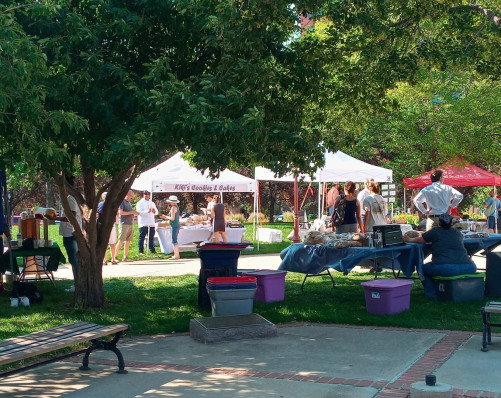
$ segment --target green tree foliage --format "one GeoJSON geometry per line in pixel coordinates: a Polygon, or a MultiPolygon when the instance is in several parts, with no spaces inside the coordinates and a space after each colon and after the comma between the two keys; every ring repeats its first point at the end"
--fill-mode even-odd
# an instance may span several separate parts
{"type": "Polygon", "coordinates": [[[192,151],[191,160],[199,167],[214,172],[233,164],[248,166],[259,164],[281,172],[297,167],[306,172],[322,159],[323,144],[332,148],[353,141],[351,121],[366,111],[376,114],[389,108],[386,93],[400,82],[417,83],[420,71],[462,65],[492,79],[499,77],[499,14],[494,1],[486,1],[486,9],[449,0],[414,3],[396,1],[300,1],[293,6],[284,0],[171,0],[59,0],[39,0],[22,7],[5,0],[0,9],[2,23],[5,47],[14,39],[20,42],[1,55],[2,73],[5,62],[10,79],[2,79],[0,109],[3,124],[2,135],[19,151],[3,152],[4,158],[29,164],[31,169],[56,177],[65,210],[67,190],[75,196],[83,211],[84,227],[74,232],[81,252],[75,297],[86,306],[103,306],[101,263],[118,205],[141,169],[175,150],[192,151]],[[320,11],[331,22],[324,36],[297,35],[300,10],[320,11]],[[64,174],[79,172],[84,183],[82,193],[64,185],[64,174]],[[96,206],[103,190],[109,193],[99,225],[96,221],[96,206]],[[108,183],[96,182],[104,175],[108,183]],[[6,116],[17,114],[15,122],[6,116]],[[28,74],[19,69],[24,64],[28,74]]]}
{"type": "MultiPolygon", "coordinates": [[[[83,212],[83,229],[78,228],[70,213],[79,247],[79,268],[75,296],[85,306],[100,307],[103,303],[101,263],[117,208],[137,173],[144,167],[177,150],[194,151],[191,158],[199,168],[208,168],[215,173],[231,164],[252,165],[256,162],[283,172],[294,166],[306,170],[322,158],[317,136],[302,126],[302,97],[315,96],[314,87],[303,84],[319,71],[314,62],[302,59],[303,53],[294,50],[288,41],[297,27],[298,14],[284,1],[241,2],[237,1],[144,1],[69,0],[55,2],[41,1],[19,8],[3,9],[9,20],[17,23],[19,33],[42,63],[40,75],[27,80],[27,85],[40,90],[39,110],[31,109],[35,115],[46,113],[54,115],[51,123],[33,123],[34,128],[25,135],[12,131],[11,142],[21,150],[11,154],[11,160],[24,161],[33,170],[56,177],[64,209],[68,210],[67,192],[75,196],[83,212]],[[64,174],[79,173],[83,182],[83,191],[65,185],[64,174]],[[100,193],[108,190],[107,201],[98,224],[95,217],[100,193]],[[103,175],[109,179],[104,185],[97,184],[97,178],[103,175]]],[[[15,106],[26,103],[19,98],[15,106]]]]}
{"type": "MultiPolygon", "coordinates": [[[[305,40],[316,41],[324,54],[335,62],[324,63],[330,76],[320,95],[322,102],[312,105],[311,122],[316,124],[325,137],[325,144],[332,148],[356,149],[361,142],[363,151],[372,147],[359,141],[359,135],[368,127],[365,120],[379,118],[379,126],[383,127],[385,119],[393,112],[399,112],[404,124],[406,116],[410,125],[415,117],[421,120],[420,129],[434,129],[433,125],[422,124],[424,113],[436,109],[428,103],[422,103],[423,98],[433,99],[435,95],[451,95],[454,91],[444,92],[439,85],[444,85],[445,90],[453,88],[466,88],[469,83],[455,81],[469,75],[474,81],[498,82],[501,77],[501,65],[497,60],[501,59],[501,9],[498,1],[487,0],[481,4],[464,1],[438,1],[411,2],[378,0],[359,2],[332,1],[306,5],[316,15],[322,15],[321,23],[305,36],[305,40]],[[401,90],[407,86],[413,104],[404,111],[399,110],[399,98],[391,95],[393,90],[401,90]],[[423,83],[423,79],[429,79],[431,84],[436,76],[437,80],[433,91],[427,90],[423,97],[419,97],[419,89],[412,95],[414,85],[423,83]]],[[[435,165],[453,152],[450,133],[443,122],[441,131],[434,131],[435,135],[424,136],[418,130],[420,140],[399,140],[392,142],[391,136],[376,134],[371,141],[377,143],[376,149],[365,153],[364,158],[385,165],[391,158],[395,147],[405,147],[404,152],[408,155],[408,148],[417,141],[421,143],[417,148],[436,142],[437,136],[443,145],[439,148],[428,146],[429,150],[435,152],[429,161],[435,165]],[[379,154],[381,146],[389,147],[386,154],[379,154]]],[[[423,151],[411,153],[411,159],[422,159],[423,151]]],[[[458,101],[455,106],[464,106],[467,101],[458,101]]],[[[479,126],[485,126],[489,120],[485,119],[479,126]]],[[[471,133],[463,128],[462,135],[471,133]]],[[[445,116],[444,109],[442,105],[439,110],[445,116]]],[[[498,108],[494,107],[490,111],[494,114],[498,108]]],[[[485,105],[495,105],[487,100],[485,105]]]]}

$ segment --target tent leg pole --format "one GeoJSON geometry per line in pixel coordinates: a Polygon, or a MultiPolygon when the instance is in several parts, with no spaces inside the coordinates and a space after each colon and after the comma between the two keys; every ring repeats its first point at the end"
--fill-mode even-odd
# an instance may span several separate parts
{"type": "Polygon", "coordinates": [[[300,242],[299,235],[299,212],[298,208],[299,204],[298,182],[297,173],[294,177],[294,230],[293,243],[298,243],[300,242]]]}

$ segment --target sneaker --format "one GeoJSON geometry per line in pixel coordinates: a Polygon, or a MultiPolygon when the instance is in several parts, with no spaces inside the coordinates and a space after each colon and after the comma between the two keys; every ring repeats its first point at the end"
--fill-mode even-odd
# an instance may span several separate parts
{"type": "Polygon", "coordinates": [[[67,292],[74,292],[75,290],[75,286],[73,285],[68,288],[64,290],[67,292]]]}
{"type": "Polygon", "coordinates": [[[144,252],[139,252],[138,254],[141,256],[145,255],[144,254],[144,252]]]}

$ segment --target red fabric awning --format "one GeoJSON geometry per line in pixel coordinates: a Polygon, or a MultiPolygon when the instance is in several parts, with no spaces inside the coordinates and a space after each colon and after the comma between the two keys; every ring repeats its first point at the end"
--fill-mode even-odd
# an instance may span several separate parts
{"type": "MultiPolygon", "coordinates": [[[[444,171],[444,183],[453,186],[501,186],[501,176],[491,173],[476,166],[468,163],[461,159],[452,159],[440,167],[436,168],[444,171]]],[[[405,188],[422,188],[431,184],[430,175],[432,171],[430,171],[415,177],[404,178],[403,180],[405,188]]]]}

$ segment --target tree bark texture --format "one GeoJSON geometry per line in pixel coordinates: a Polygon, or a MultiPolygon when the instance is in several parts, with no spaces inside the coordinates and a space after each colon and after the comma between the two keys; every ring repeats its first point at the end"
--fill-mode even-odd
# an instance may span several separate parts
{"type": "Polygon", "coordinates": [[[135,168],[134,165],[112,179],[97,191],[95,185],[95,171],[84,164],[81,164],[83,187],[71,187],[66,183],[63,172],[57,181],[65,214],[74,229],[74,233],[78,246],[78,251],[77,255],[78,263],[77,279],[75,285],[74,304],[81,305],[85,308],[101,308],[105,303],[102,273],[102,263],[107,248],[111,230],[114,226],[117,211],[134,180],[133,172],[135,168]],[[67,198],[68,193],[76,199],[82,214],[82,228],[80,228],[75,217],[70,210],[67,198]],[[97,207],[102,193],[107,190],[108,192],[102,213],[97,219],[97,207]],[[84,195],[81,194],[83,188],[84,195]]]}

